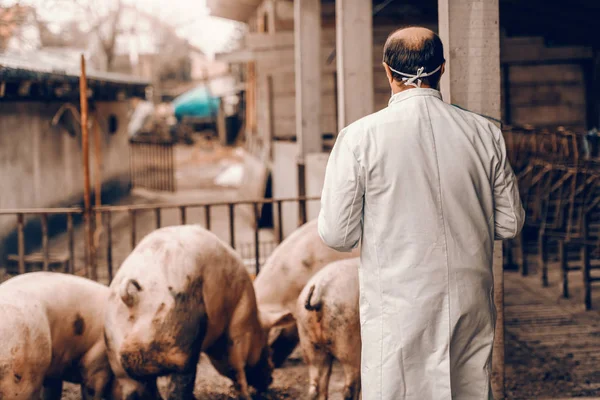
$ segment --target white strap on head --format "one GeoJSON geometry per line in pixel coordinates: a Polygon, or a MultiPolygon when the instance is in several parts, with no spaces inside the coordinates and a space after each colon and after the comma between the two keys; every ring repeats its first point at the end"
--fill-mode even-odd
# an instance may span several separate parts
{"type": "Polygon", "coordinates": [[[388,65],[391,71],[400,75],[403,76],[402,80],[405,85],[409,85],[420,88],[421,86],[422,80],[421,78],[430,76],[432,75],[441,69],[442,65],[439,66],[434,70],[430,72],[424,72],[424,67],[417,68],[417,74],[409,74],[398,71],[394,69],[388,65]],[[417,82],[415,85],[415,79],[417,82]]]}

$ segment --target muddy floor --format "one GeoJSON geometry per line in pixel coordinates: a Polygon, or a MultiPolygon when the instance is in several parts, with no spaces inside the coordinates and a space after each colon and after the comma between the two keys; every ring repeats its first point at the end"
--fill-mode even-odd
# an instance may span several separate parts
{"type": "MultiPolygon", "coordinates": [[[[583,397],[596,398],[600,397],[600,391],[594,383],[594,376],[583,377],[576,371],[582,366],[576,354],[562,356],[552,347],[541,346],[520,340],[513,334],[507,331],[506,336],[506,399],[563,399],[583,397]]],[[[270,389],[263,398],[267,400],[305,399],[308,385],[307,369],[297,352],[282,367],[274,372],[274,381],[270,389]]],[[[236,398],[229,380],[219,375],[204,357],[199,365],[195,394],[196,399],[232,400],[236,398]]],[[[330,386],[330,400],[342,400],[343,375],[341,367],[336,364],[333,369],[332,380],[330,386]]],[[[63,400],[79,400],[79,389],[73,385],[65,385],[63,400]]],[[[600,372],[592,373],[596,378],[600,372]]]]}
{"type": "MultiPolygon", "coordinates": [[[[576,360],[558,358],[551,349],[541,349],[530,346],[526,343],[518,340],[514,335],[507,333],[506,340],[506,391],[507,399],[563,399],[575,397],[594,397],[600,395],[599,391],[590,389],[586,382],[579,382],[572,372],[576,365],[576,360]]],[[[273,383],[270,389],[261,399],[269,400],[305,399],[308,385],[307,369],[301,358],[300,352],[296,351],[280,369],[275,370],[273,383]]],[[[204,356],[199,365],[195,396],[199,400],[231,400],[236,399],[229,380],[219,375],[204,356]]],[[[343,372],[340,365],[334,364],[329,393],[329,400],[342,400],[343,372]]],[[[73,385],[66,385],[62,400],[79,400],[79,389],[73,385]]]]}
{"type": "MultiPolygon", "coordinates": [[[[306,366],[301,359],[300,351],[296,351],[287,361],[283,367],[274,371],[274,380],[268,392],[263,395],[260,399],[269,400],[278,400],[301,399],[305,398],[308,385],[308,376],[306,366]]],[[[232,388],[231,381],[219,375],[210,364],[207,358],[203,356],[199,365],[195,393],[195,398],[199,400],[233,400],[237,398],[232,388]]],[[[342,400],[343,374],[341,365],[335,364],[332,373],[332,379],[330,385],[329,400],[342,400]]],[[[64,389],[62,400],[79,400],[80,392],[78,386],[67,384],[64,389]]]]}

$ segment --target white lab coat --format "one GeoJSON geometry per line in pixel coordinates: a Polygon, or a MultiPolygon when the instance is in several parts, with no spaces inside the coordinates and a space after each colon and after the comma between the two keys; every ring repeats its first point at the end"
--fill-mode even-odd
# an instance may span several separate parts
{"type": "Polygon", "coordinates": [[[362,399],[479,400],[491,398],[490,382],[491,356],[496,311],[493,302],[492,252],[494,239],[514,238],[522,227],[524,217],[515,176],[506,158],[505,144],[500,130],[487,119],[443,102],[439,90],[414,88],[393,95],[387,108],[361,119],[342,130],[334,146],[327,166],[318,225],[320,236],[327,245],[340,251],[349,251],[361,241],[360,306],[362,345],[362,399]]]}

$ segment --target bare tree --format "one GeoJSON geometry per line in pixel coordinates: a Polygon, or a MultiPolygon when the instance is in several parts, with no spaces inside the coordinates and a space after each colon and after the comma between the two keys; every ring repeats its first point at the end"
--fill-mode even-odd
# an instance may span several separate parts
{"type": "Polygon", "coordinates": [[[98,39],[104,58],[104,69],[108,71],[112,69],[116,54],[116,45],[117,37],[120,33],[119,26],[120,17],[123,10],[123,5],[122,0],[116,0],[114,6],[105,11],[108,1],[102,0],[73,0],[82,11],[85,19],[90,22],[90,27],[89,31],[98,39]]]}

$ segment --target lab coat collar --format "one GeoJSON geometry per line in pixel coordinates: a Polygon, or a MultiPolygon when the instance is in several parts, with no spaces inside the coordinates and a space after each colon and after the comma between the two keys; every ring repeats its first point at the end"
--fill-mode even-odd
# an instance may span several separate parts
{"type": "Polygon", "coordinates": [[[433,96],[439,98],[441,101],[442,97],[440,91],[430,88],[415,88],[413,89],[407,89],[403,91],[397,93],[391,96],[388,105],[392,105],[393,104],[398,103],[412,97],[419,96],[433,96]]]}

